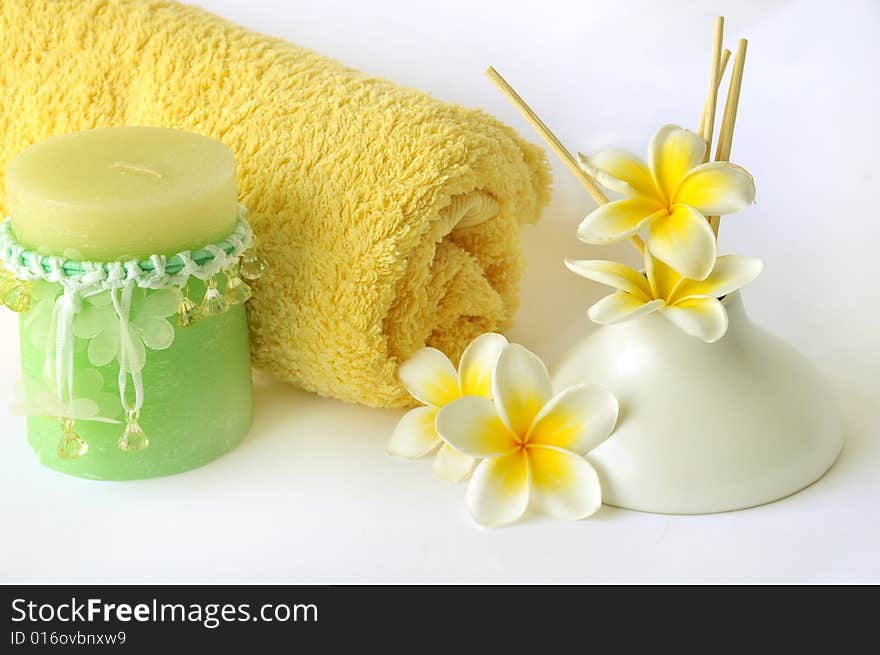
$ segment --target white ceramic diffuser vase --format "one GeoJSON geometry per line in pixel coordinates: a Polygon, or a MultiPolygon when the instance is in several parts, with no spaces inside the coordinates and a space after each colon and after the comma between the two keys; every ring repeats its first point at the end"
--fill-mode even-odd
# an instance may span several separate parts
{"type": "Polygon", "coordinates": [[[628,509],[671,514],[695,514],[730,511],[762,504],[790,495],[817,480],[834,462],[843,445],[843,424],[829,388],[808,360],[790,345],[754,324],[747,315],[738,292],[724,298],[729,320],[728,332],[712,345],[691,337],[656,312],[628,322],[601,327],[579,344],[562,362],[554,375],[557,388],[584,383],[603,385],[615,394],[621,406],[618,426],[611,437],[588,455],[601,477],[604,503],[628,509]]]}

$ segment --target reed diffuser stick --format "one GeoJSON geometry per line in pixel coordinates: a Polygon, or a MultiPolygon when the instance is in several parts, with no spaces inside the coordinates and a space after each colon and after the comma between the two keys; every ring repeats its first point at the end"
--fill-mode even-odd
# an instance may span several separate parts
{"type": "MultiPolygon", "coordinates": [[[[719,88],[728,64],[730,57],[732,53],[729,49],[725,48],[722,53],[720,68],[720,71],[717,77],[716,93],[719,88]]],[[[706,113],[706,106],[705,106],[701,115],[698,133],[702,135],[705,129],[706,113]]],[[[716,107],[717,105],[717,97],[716,99],[716,107]]]]}
{"type": "Polygon", "coordinates": [[[711,149],[714,132],[718,90],[720,83],[723,35],[724,31],[724,16],[718,16],[715,22],[714,30],[713,53],[710,74],[710,81],[706,101],[704,105],[705,121],[701,121],[701,135],[707,143],[704,162],[710,161],[711,149]]]}
{"type": "MultiPolygon", "coordinates": [[[[718,140],[715,157],[715,161],[729,161],[742,84],[747,47],[747,39],[740,39],[738,45],[736,54],[718,140]]],[[[720,224],[720,216],[712,216],[710,220],[710,224],[717,237],[720,224]]]]}
{"type": "Polygon", "coordinates": [[[737,50],[727,98],[718,140],[715,158],[716,161],[729,161],[742,84],[743,75],[748,43],[746,39],[740,39],[737,50]]]}
{"type": "Polygon", "coordinates": [[[730,49],[726,48],[723,51],[722,56],[720,70],[717,81],[718,85],[716,88],[720,87],[720,82],[721,82],[729,60],[732,54],[730,49]]]}
{"type": "MultiPolygon", "coordinates": [[[[585,171],[581,167],[574,157],[524,100],[493,67],[489,67],[486,72],[487,76],[532,126],[579,180],[598,204],[603,205],[607,203],[608,199],[592,177],[585,171]]],[[[644,252],[644,243],[638,235],[633,235],[630,240],[640,253],[644,252]]]]}

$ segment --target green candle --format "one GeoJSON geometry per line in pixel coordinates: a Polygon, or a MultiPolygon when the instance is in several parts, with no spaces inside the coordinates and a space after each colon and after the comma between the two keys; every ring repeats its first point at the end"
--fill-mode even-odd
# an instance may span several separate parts
{"type": "Polygon", "coordinates": [[[7,174],[10,220],[6,228],[15,247],[6,247],[3,255],[22,263],[19,271],[26,300],[7,294],[5,304],[27,310],[21,314],[22,392],[28,420],[28,439],[43,464],[74,475],[97,479],[132,479],[177,473],[203,464],[234,447],[248,431],[252,416],[251,370],[244,303],[250,290],[238,276],[237,258],[249,233],[236,201],[234,156],[221,143],[199,135],[161,128],[127,127],[94,130],[51,139],[26,149],[10,162],[7,174]],[[42,279],[27,281],[36,259],[42,279]]]}

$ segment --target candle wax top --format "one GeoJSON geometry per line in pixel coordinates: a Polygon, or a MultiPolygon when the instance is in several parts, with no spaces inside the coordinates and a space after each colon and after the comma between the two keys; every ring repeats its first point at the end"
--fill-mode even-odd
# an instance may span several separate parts
{"type": "Polygon", "coordinates": [[[194,249],[223,238],[232,231],[238,214],[234,156],[221,142],[193,133],[156,127],[117,127],[91,130],[48,139],[24,150],[9,162],[6,179],[9,209],[14,233],[20,242],[39,252],[74,259],[98,261],[126,260],[157,254],[171,255],[182,250],[194,249]]]}

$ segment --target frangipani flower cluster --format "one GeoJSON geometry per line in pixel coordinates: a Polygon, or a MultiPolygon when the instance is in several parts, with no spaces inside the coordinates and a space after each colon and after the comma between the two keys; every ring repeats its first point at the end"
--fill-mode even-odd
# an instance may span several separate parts
{"type": "Polygon", "coordinates": [[[566,260],[566,265],[573,273],[616,289],[614,293],[599,300],[588,311],[590,318],[598,324],[613,324],[657,311],[685,332],[709,343],[715,342],[725,334],[728,324],[727,313],[719,299],[754,280],[761,273],[762,261],[752,258],[729,255],[717,258],[711,272],[704,280],[698,281],[682,277],[671,268],[655,258],[645,250],[645,274],[640,273],[620,263],[600,260],[566,260]]]}
{"type": "Polygon", "coordinates": [[[579,239],[591,244],[601,244],[619,241],[647,229],[646,245],[652,255],[686,278],[704,280],[712,270],[716,256],[716,240],[708,221],[708,216],[732,214],[755,202],[755,185],[752,176],[744,169],[728,162],[706,162],[708,145],[700,135],[674,125],[666,125],[657,132],[649,145],[647,165],[630,152],[610,148],[590,157],[579,155],[581,166],[605,187],[622,194],[625,198],[602,205],[585,218],[578,230],[579,239]]]}
{"type": "Polygon", "coordinates": [[[606,261],[565,261],[568,268],[579,275],[616,288],[618,292],[604,298],[589,309],[590,318],[600,324],[616,323],[660,310],[668,319],[687,333],[708,342],[719,340],[727,331],[727,314],[719,299],[753,280],[761,271],[761,261],[735,256],[717,257],[716,239],[708,218],[736,212],[755,202],[754,179],[745,169],[725,161],[706,162],[708,145],[700,135],[674,125],[666,125],[656,133],[649,146],[647,165],[630,152],[610,148],[590,157],[579,155],[581,166],[602,185],[622,194],[625,198],[602,205],[585,218],[578,229],[578,237],[586,243],[599,244],[614,242],[646,232],[644,254],[645,274],[639,273],[622,264],[606,261]]]}
{"type": "Polygon", "coordinates": [[[463,355],[458,388],[450,375],[451,363],[434,369],[439,375],[432,378],[427,365],[430,360],[437,366],[442,360],[425,348],[401,366],[401,376],[412,385],[416,369],[420,372],[420,390],[433,389],[435,402],[447,400],[442,406],[431,405],[411,411],[401,421],[392,439],[391,452],[426,453],[437,447],[434,438],[469,461],[468,474],[475,460],[479,460],[468,487],[468,506],[476,522],[486,526],[499,526],[519,519],[532,501],[553,516],[577,520],[593,514],[601,504],[601,489],[598,476],[584,455],[610,436],[618,418],[618,403],[609,391],[580,385],[554,395],[549,373],[539,358],[522,346],[507,343],[500,335],[486,334],[474,341],[465,354],[474,359],[473,352],[492,353],[482,358],[477,394],[462,394],[461,390],[474,388],[463,382],[472,369],[463,355]],[[494,360],[490,369],[483,366],[494,360]]]}

